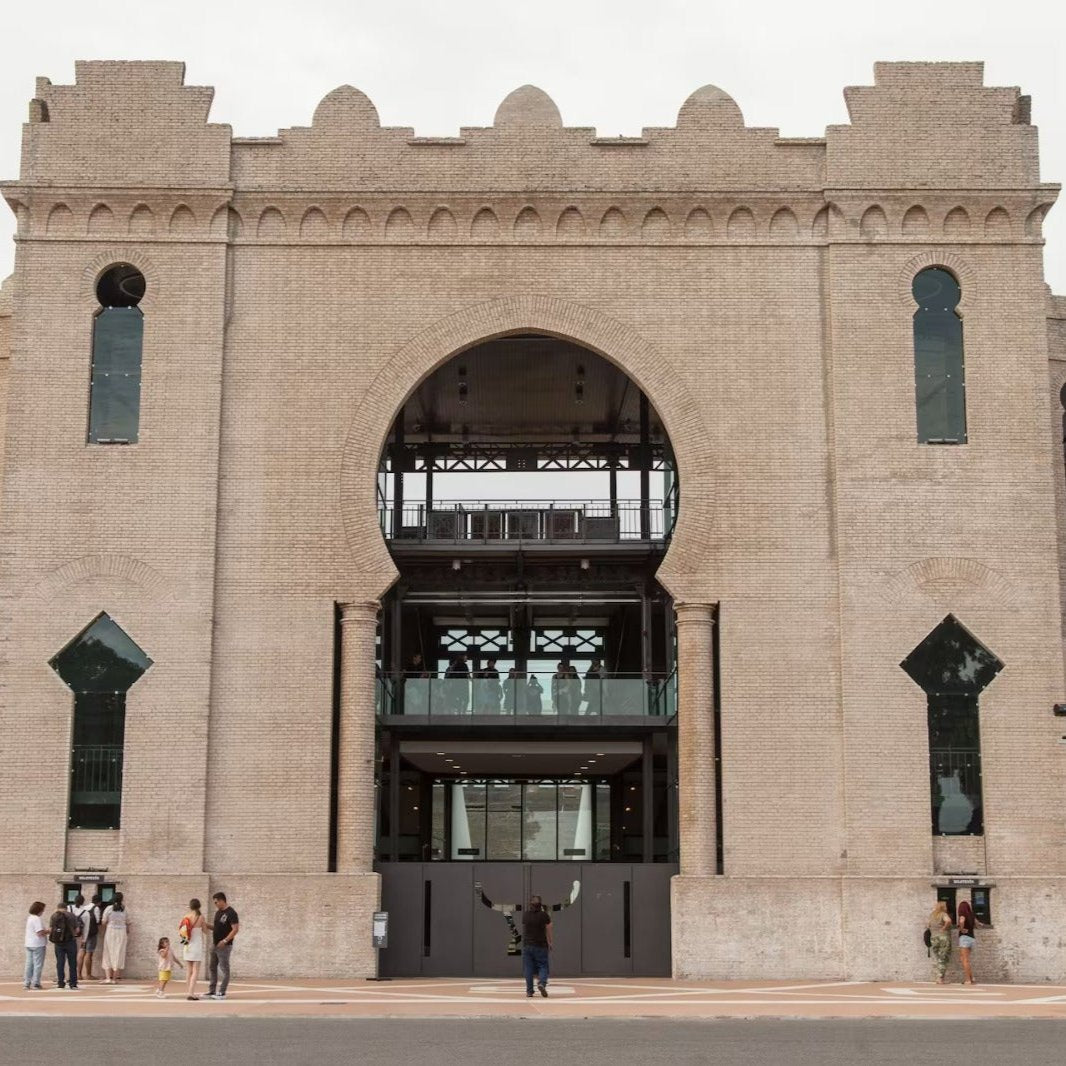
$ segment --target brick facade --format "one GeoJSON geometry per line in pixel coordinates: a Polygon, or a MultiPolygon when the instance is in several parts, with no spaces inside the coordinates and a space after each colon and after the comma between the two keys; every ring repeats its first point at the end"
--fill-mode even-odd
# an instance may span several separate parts
{"type": "Polygon", "coordinates": [[[152,939],[175,924],[188,895],[223,887],[250,920],[239,968],[263,974],[366,974],[374,967],[368,930],[379,887],[370,869],[373,652],[370,608],[396,575],[378,527],[373,478],[393,413],[423,377],[463,347],[506,332],[539,331],[571,339],[614,361],[641,386],[665,421],[680,469],[681,517],[659,577],[680,608],[682,874],[673,883],[674,967],[678,975],[926,977],[920,933],[936,877],[966,871],[993,880],[996,929],[985,934],[984,971],[1018,979],[1062,978],[1066,943],[1046,914],[1066,887],[1061,730],[1050,709],[1066,697],[1061,632],[1066,539],[1060,391],[1066,381],[1066,305],[1043,284],[1041,223],[1058,190],[1039,181],[1036,133],[1019,90],[984,87],[980,63],[878,64],[873,86],[845,90],[851,121],[810,140],[747,127],[731,98],[709,86],[685,101],[675,127],[618,139],[564,126],[551,99],[527,86],[501,103],[494,126],[435,139],[380,125],[371,101],[348,86],[326,95],[309,126],[250,140],[208,121],[211,90],[185,86],[181,64],[81,62],[71,87],[39,81],[24,134],[22,175],[2,188],[18,219],[16,269],[0,294],[0,389],[7,400],[0,527],[0,623],[3,633],[0,882],[11,905],[0,921],[0,968],[16,969],[23,898],[51,899],[65,872],[102,866],[121,878],[134,914],[134,968],[149,970],[152,939]],[[72,700],[47,661],[103,609],[155,660],[128,699],[122,829],[112,832],[65,829],[72,700]],[[898,664],[950,611],[1007,665],[980,699],[986,831],[982,837],[931,837],[925,697],[898,664]],[[147,279],[140,441],[126,448],[84,443],[94,280],[115,261],[134,263],[147,279]],[[948,267],[962,283],[969,443],[959,448],[916,445],[911,278],[929,264],[948,267]],[[347,646],[338,873],[327,874],[333,605],[343,603],[347,646]],[[712,604],[719,619],[724,874],[714,874],[714,740],[709,652],[712,604]],[[264,933],[282,921],[296,928],[288,945],[264,933]]]}

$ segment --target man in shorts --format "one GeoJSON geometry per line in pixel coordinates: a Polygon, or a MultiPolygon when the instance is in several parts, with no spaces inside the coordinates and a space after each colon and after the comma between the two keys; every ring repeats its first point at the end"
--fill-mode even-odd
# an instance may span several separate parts
{"type": "Polygon", "coordinates": [[[80,920],[81,932],[78,955],[77,974],[79,979],[94,979],[91,972],[93,955],[96,950],[101,912],[99,907],[100,895],[94,895],[90,904],[86,904],[82,895],[78,893],[70,909],[76,920],[76,925],[80,920]]]}

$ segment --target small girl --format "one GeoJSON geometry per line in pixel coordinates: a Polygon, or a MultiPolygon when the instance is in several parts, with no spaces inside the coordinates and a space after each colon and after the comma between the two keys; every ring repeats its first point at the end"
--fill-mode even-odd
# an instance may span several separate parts
{"type": "Polygon", "coordinates": [[[160,998],[165,998],[165,989],[171,978],[173,965],[176,964],[180,967],[184,968],[182,963],[174,956],[170,944],[169,938],[163,937],[159,940],[157,949],[158,959],[158,985],[155,995],[160,998]]]}

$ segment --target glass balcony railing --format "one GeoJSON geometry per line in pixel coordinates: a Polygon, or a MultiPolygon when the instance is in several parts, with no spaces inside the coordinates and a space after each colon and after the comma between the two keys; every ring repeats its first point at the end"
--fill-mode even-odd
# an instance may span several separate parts
{"type": "Polygon", "coordinates": [[[670,536],[677,510],[675,499],[666,500],[653,500],[646,504],[632,500],[553,500],[435,501],[430,508],[424,503],[405,504],[400,508],[386,501],[378,504],[382,532],[388,540],[467,544],[508,542],[515,543],[622,543],[665,540],[670,536]]]}
{"type": "Polygon", "coordinates": [[[651,677],[635,674],[612,674],[596,678],[560,677],[554,674],[529,672],[514,677],[484,678],[431,677],[409,674],[379,679],[379,713],[439,719],[474,718],[547,718],[577,720],[584,718],[645,717],[671,717],[676,713],[677,695],[676,672],[667,677],[651,677]]]}

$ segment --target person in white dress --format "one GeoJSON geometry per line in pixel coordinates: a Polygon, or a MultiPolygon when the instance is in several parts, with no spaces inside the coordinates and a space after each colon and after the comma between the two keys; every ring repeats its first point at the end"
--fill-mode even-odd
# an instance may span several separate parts
{"type": "Polygon", "coordinates": [[[101,923],[103,931],[103,953],[102,964],[104,972],[104,983],[115,983],[121,980],[122,972],[125,966],[129,924],[129,920],[121,892],[116,892],[110,905],[105,909],[101,923]]]}
{"type": "Polygon", "coordinates": [[[204,958],[204,940],[206,924],[201,911],[201,901],[193,897],[189,904],[189,912],[184,916],[179,924],[179,935],[183,946],[182,950],[187,973],[187,1000],[199,1000],[196,990],[204,958]]]}

